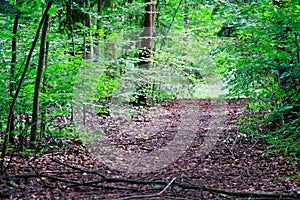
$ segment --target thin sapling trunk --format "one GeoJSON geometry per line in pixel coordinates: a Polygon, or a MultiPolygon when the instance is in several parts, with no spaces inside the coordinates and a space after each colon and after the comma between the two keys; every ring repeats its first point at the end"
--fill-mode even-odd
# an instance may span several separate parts
{"type": "Polygon", "coordinates": [[[48,28],[50,19],[50,15],[48,14],[47,13],[45,20],[42,32],[41,39],[39,55],[38,67],[37,71],[36,78],[34,93],[33,107],[32,116],[32,123],[30,137],[31,147],[33,148],[36,141],[38,125],[39,102],[40,87],[41,83],[44,65],[45,59],[46,45],[48,28]]]}

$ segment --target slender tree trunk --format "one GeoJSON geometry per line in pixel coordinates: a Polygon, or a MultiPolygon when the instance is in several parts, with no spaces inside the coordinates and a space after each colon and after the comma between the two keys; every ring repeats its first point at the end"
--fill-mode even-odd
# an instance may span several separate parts
{"type": "MultiPolygon", "coordinates": [[[[13,99],[14,94],[15,84],[14,85],[15,75],[15,65],[17,61],[17,34],[19,21],[19,17],[20,16],[16,15],[13,28],[12,47],[12,56],[11,60],[10,79],[10,95],[13,99]]],[[[14,136],[13,132],[14,128],[14,121],[15,117],[14,114],[14,110],[12,110],[12,117],[9,119],[11,120],[9,123],[9,142],[13,144],[14,142],[14,136]]]]}
{"type": "Polygon", "coordinates": [[[66,21],[70,23],[68,23],[66,24],[68,28],[71,32],[71,36],[69,37],[71,37],[72,49],[71,55],[74,56],[76,55],[75,48],[74,34],[73,23],[72,10],[73,12],[72,8],[72,0],[71,1],[71,2],[66,2],[66,21]]]}
{"type": "MultiPolygon", "coordinates": [[[[84,21],[83,23],[84,27],[88,29],[87,34],[85,29],[84,35],[88,35],[88,40],[86,40],[84,48],[86,49],[89,54],[86,54],[84,59],[93,59],[94,49],[93,51],[93,46],[92,33],[89,29],[91,28],[91,18],[90,14],[86,13],[84,17],[84,21]]],[[[89,0],[86,0],[85,4],[84,2],[84,7],[87,7],[89,12],[90,10],[90,4],[89,0]]],[[[85,37],[86,39],[86,36],[85,37]]]]}
{"type": "MultiPolygon", "coordinates": [[[[45,108],[44,108],[41,113],[41,120],[40,133],[41,139],[45,134],[46,125],[45,121],[45,117],[46,111],[45,113],[45,108]]],[[[49,41],[46,41],[46,48],[45,57],[45,61],[44,66],[45,64],[44,70],[46,71],[48,68],[49,49],[49,41]]],[[[46,89],[45,88],[47,80],[47,78],[44,73],[42,81],[42,87],[41,91],[42,93],[46,93],[46,89]]]]}
{"type": "MultiPolygon", "coordinates": [[[[90,59],[92,57],[88,56],[87,52],[92,53],[91,45],[87,40],[87,35],[86,30],[84,30],[83,41],[83,59],[86,60],[90,59]]],[[[90,15],[88,13],[84,18],[83,24],[85,28],[90,28],[91,23],[90,19],[90,15]]],[[[83,106],[83,125],[86,126],[86,107],[84,103],[83,106]]],[[[84,3],[84,7],[87,5],[89,9],[89,1],[86,2],[86,4],[84,3]]],[[[84,66],[84,75],[86,72],[86,66],[84,66]]],[[[89,30],[88,33],[91,39],[91,34],[89,30]]]]}
{"type": "Polygon", "coordinates": [[[96,24],[97,30],[95,34],[97,40],[101,39],[99,37],[99,32],[98,32],[102,27],[102,21],[100,17],[102,16],[103,8],[103,4],[104,0],[98,0],[97,5],[97,13],[99,18],[97,20],[96,24]]]}
{"type": "MultiPolygon", "coordinates": [[[[103,5],[103,1],[105,0],[98,0],[97,9],[98,18],[100,16],[102,16],[103,5]]],[[[101,20],[102,19],[97,19],[97,30],[101,29],[101,22],[102,24],[101,20]]],[[[96,35],[97,36],[98,36],[97,32],[96,35]]]]}
{"type": "Polygon", "coordinates": [[[100,55],[100,51],[99,44],[100,44],[99,42],[101,38],[100,39],[99,31],[102,27],[102,21],[100,17],[102,16],[103,6],[103,1],[105,0],[98,0],[97,3],[97,10],[98,18],[96,24],[97,29],[95,35],[95,45],[94,52],[96,55],[100,55]]]}
{"type": "Polygon", "coordinates": [[[33,148],[35,146],[34,143],[36,142],[38,123],[39,104],[39,100],[40,88],[42,78],[43,70],[45,59],[46,46],[47,36],[48,27],[50,19],[50,15],[48,13],[47,15],[44,24],[42,32],[41,39],[39,55],[38,67],[36,77],[33,105],[32,118],[32,124],[30,136],[31,147],[33,148]]]}
{"type": "Polygon", "coordinates": [[[53,3],[53,1],[51,0],[48,3],[44,13],[37,29],[36,34],[34,39],[30,50],[28,56],[26,60],[25,66],[23,71],[19,82],[15,92],[14,95],[10,108],[9,114],[8,115],[7,126],[2,145],[1,157],[0,162],[1,173],[2,175],[5,171],[4,164],[4,159],[6,154],[6,150],[8,138],[8,136],[10,132],[10,124],[12,119],[14,107],[19,93],[23,82],[29,67],[30,61],[39,36],[41,28],[45,20],[45,18],[47,14],[53,3]]]}

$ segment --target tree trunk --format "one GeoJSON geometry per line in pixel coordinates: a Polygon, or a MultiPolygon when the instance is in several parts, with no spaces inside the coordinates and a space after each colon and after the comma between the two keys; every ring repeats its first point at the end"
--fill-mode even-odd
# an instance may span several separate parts
{"type": "Polygon", "coordinates": [[[31,48],[27,57],[26,60],[25,66],[20,79],[18,85],[14,94],[12,102],[10,106],[10,110],[8,116],[6,131],[4,137],[2,145],[1,155],[0,164],[1,171],[1,175],[4,174],[5,170],[6,170],[4,164],[4,159],[6,154],[6,150],[8,138],[10,131],[9,126],[10,128],[10,123],[12,119],[14,107],[23,82],[29,67],[30,61],[40,33],[41,28],[44,23],[46,16],[54,1],[50,0],[48,3],[44,13],[37,29],[36,34],[32,43],[31,48]]]}
{"type": "MultiPolygon", "coordinates": [[[[91,28],[91,18],[90,14],[86,13],[85,14],[83,24],[88,30],[86,34],[86,29],[84,32],[85,36],[84,49],[88,50],[87,51],[85,55],[84,54],[84,59],[93,59],[94,50],[93,49],[93,40],[92,33],[89,29],[91,28]],[[87,39],[86,35],[88,36],[88,40],[85,39],[87,39]]],[[[90,4],[89,0],[85,0],[87,1],[84,3],[84,7],[87,7],[89,12],[90,10],[90,4]]]]}
{"type": "MultiPolygon", "coordinates": [[[[19,16],[17,15],[16,14],[13,28],[12,47],[12,56],[11,60],[10,79],[10,95],[13,99],[14,93],[13,95],[15,86],[14,82],[15,76],[15,65],[17,61],[17,33],[19,21],[19,16]]],[[[14,110],[12,110],[12,115],[9,122],[9,142],[13,144],[14,142],[14,136],[13,132],[14,128],[14,121],[15,117],[14,114],[14,110]]]]}
{"type": "Polygon", "coordinates": [[[46,47],[47,35],[48,27],[50,19],[50,15],[48,14],[47,13],[43,27],[42,31],[40,47],[39,56],[38,67],[36,77],[33,105],[32,118],[32,124],[30,136],[31,147],[34,147],[35,145],[37,134],[38,122],[39,104],[39,100],[40,86],[43,72],[43,68],[45,60],[45,53],[46,47]]]}
{"type": "Polygon", "coordinates": [[[102,27],[102,21],[100,17],[102,16],[103,8],[103,4],[104,0],[98,0],[97,3],[97,12],[98,18],[96,22],[96,30],[94,40],[94,53],[98,58],[101,53],[100,49],[99,47],[101,38],[99,34],[99,31],[102,27]]]}
{"type": "MultiPolygon", "coordinates": [[[[103,5],[103,1],[105,0],[98,0],[97,7],[97,11],[98,17],[101,16],[102,16],[103,5]]],[[[97,30],[101,29],[101,23],[102,25],[101,19],[97,19],[97,30]]],[[[98,36],[98,33],[96,33],[96,36],[98,36]]]]}
{"type": "MultiPolygon", "coordinates": [[[[155,14],[155,10],[156,6],[154,0],[146,0],[145,12],[144,17],[144,29],[141,35],[140,34],[141,40],[141,48],[139,49],[139,53],[138,55],[140,60],[138,64],[139,68],[150,69],[151,67],[151,61],[149,60],[152,56],[153,44],[154,30],[155,14]]],[[[147,99],[146,92],[149,87],[149,83],[148,85],[147,83],[143,85],[139,85],[136,92],[137,94],[135,98],[133,103],[137,105],[144,105],[147,103],[147,99]]]]}
{"type": "Polygon", "coordinates": [[[148,60],[152,55],[153,40],[154,32],[155,12],[156,5],[154,0],[146,0],[147,5],[145,6],[144,23],[144,30],[142,34],[141,35],[142,38],[141,43],[141,48],[139,52],[139,59],[141,60],[139,63],[139,67],[149,69],[151,68],[151,61],[148,60]]]}
{"type": "MultiPolygon", "coordinates": [[[[41,122],[40,131],[40,135],[42,138],[45,134],[46,126],[46,121],[45,117],[46,113],[45,108],[44,108],[41,113],[41,122]]],[[[45,57],[44,70],[47,70],[48,68],[49,49],[49,41],[46,41],[46,48],[45,57]]],[[[41,91],[42,93],[46,93],[46,86],[47,78],[45,74],[44,73],[42,80],[42,87],[41,91]]]]}

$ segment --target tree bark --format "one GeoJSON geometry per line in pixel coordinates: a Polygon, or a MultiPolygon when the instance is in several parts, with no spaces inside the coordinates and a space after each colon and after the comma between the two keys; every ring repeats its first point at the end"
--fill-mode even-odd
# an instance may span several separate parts
{"type": "MultiPolygon", "coordinates": [[[[41,113],[41,120],[40,133],[41,137],[45,135],[46,125],[46,120],[45,118],[46,112],[44,108],[41,113]]],[[[45,59],[44,68],[45,72],[48,68],[48,64],[49,52],[49,41],[46,41],[45,59]]],[[[44,73],[42,80],[42,86],[41,91],[42,93],[46,93],[46,86],[47,78],[45,74],[44,73]]]]}
{"type": "MultiPolygon", "coordinates": [[[[88,41],[85,42],[86,46],[83,48],[86,48],[88,50],[88,54],[86,54],[84,59],[93,59],[94,52],[93,47],[93,37],[92,37],[93,35],[91,31],[90,32],[91,24],[91,18],[90,14],[86,13],[84,19],[85,17],[84,21],[84,25],[88,30],[87,34],[89,37],[88,41]]],[[[85,4],[84,2],[84,7],[87,7],[89,12],[90,10],[90,1],[88,0],[86,0],[85,4]]]]}
{"type": "Polygon", "coordinates": [[[139,67],[149,69],[151,68],[151,61],[148,60],[152,55],[153,42],[154,32],[155,12],[156,8],[155,1],[153,0],[146,0],[147,5],[145,6],[144,23],[144,29],[142,34],[141,35],[142,40],[141,41],[141,48],[139,52],[139,59],[141,60],[139,63],[139,67]]]}
{"type": "MultiPolygon", "coordinates": [[[[12,56],[11,60],[10,79],[10,95],[13,99],[14,94],[13,94],[15,86],[14,82],[15,70],[17,59],[17,35],[19,20],[19,15],[16,15],[15,17],[13,29],[12,46],[12,56]]],[[[12,115],[10,119],[9,126],[9,142],[13,144],[14,142],[14,136],[13,132],[14,128],[14,118],[15,118],[14,114],[14,110],[12,110],[12,115]]]]}
{"type": "MultiPolygon", "coordinates": [[[[144,29],[140,36],[141,38],[141,47],[138,54],[139,59],[139,63],[138,64],[139,68],[150,69],[151,67],[151,61],[149,60],[152,56],[153,44],[154,31],[155,13],[156,8],[155,1],[153,0],[146,0],[145,12],[144,17],[144,29]]],[[[137,95],[135,96],[134,101],[134,105],[145,105],[147,101],[146,91],[149,86],[148,84],[143,84],[145,85],[140,85],[136,90],[137,95]]]]}
{"type": "Polygon", "coordinates": [[[31,147],[34,148],[36,140],[37,135],[38,123],[39,103],[39,101],[40,87],[42,78],[43,70],[45,59],[46,45],[48,28],[50,19],[50,15],[48,14],[47,13],[45,20],[42,32],[41,39],[39,55],[38,67],[36,77],[33,105],[32,118],[32,123],[30,137],[31,147]]]}

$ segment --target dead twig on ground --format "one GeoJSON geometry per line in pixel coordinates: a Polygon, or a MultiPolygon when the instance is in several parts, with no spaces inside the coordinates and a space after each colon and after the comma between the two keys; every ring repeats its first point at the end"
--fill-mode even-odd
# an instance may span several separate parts
{"type": "Polygon", "coordinates": [[[160,195],[172,184],[179,187],[183,189],[200,190],[210,192],[210,193],[221,194],[229,196],[239,197],[260,198],[270,198],[274,199],[277,198],[281,198],[300,199],[300,193],[272,193],[250,192],[244,192],[232,191],[214,188],[201,185],[196,185],[183,183],[175,182],[175,179],[170,182],[159,180],[154,181],[148,180],[129,179],[115,178],[103,177],[103,179],[94,181],[84,182],[78,182],[64,178],[59,177],[46,174],[41,172],[38,174],[32,174],[14,175],[9,178],[22,178],[20,177],[26,178],[31,177],[41,178],[43,177],[69,184],[68,187],[86,186],[99,188],[114,189],[131,190],[140,191],[137,189],[124,187],[110,186],[106,184],[111,183],[117,183],[134,184],[153,185],[151,184],[162,185],[166,185],[165,190],[163,190],[159,193],[153,195],[160,195]]]}
{"type": "Polygon", "coordinates": [[[176,179],[176,178],[177,177],[173,178],[163,190],[156,194],[142,195],[128,196],[130,197],[121,198],[118,200],[125,200],[137,198],[139,199],[144,198],[150,198],[159,196],[163,194],[168,188],[176,179]]]}

